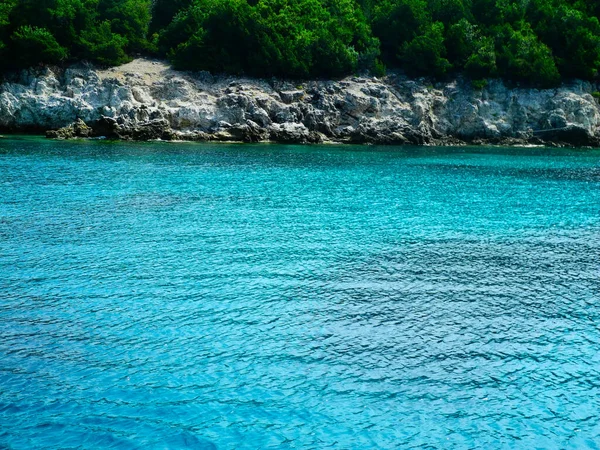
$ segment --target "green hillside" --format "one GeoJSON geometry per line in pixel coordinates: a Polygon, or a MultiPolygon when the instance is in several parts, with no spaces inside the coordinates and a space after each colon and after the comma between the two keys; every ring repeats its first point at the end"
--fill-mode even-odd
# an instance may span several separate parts
{"type": "Polygon", "coordinates": [[[566,78],[596,79],[600,65],[600,0],[200,0],[13,0],[0,0],[0,49],[3,69],[86,60],[106,65],[120,64],[139,54],[167,57],[176,68],[240,74],[297,78],[334,77],[366,71],[379,76],[388,68],[399,68],[414,76],[426,75],[441,78],[460,72],[475,80],[498,77],[540,86],[551,86],[566,78]]]}

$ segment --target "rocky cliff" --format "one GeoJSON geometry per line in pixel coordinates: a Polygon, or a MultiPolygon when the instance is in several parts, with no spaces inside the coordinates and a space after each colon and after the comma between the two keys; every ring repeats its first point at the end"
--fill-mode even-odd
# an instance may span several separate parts
{"type": "Polygon", "coordinates": [[[78,65],[64,70],[47,68],[9,75],[0,86],[0,128],[6,131],[35,131],[60,130],[49,133],[49,137],[98,136],[133,140],[164,139],[168,140],[269,141],[302,143],[337,142],[392,144],[447,144],[478,143],[600,146],[600,107],[592,94],[597,88],[590,83],[574,82],[556,89],[542,90],[506,86],[502,81],[491,80],[484,89],[474,89],[469,82],[460,80],[432,85],[424,80],[413,80],[393,74],[381,79],[370,77],[351,77],[336,81],[291,82],[276,80],[261,80],[176,72],[160,61],[137,60],[119,68],[104,71],[78,65]]]}

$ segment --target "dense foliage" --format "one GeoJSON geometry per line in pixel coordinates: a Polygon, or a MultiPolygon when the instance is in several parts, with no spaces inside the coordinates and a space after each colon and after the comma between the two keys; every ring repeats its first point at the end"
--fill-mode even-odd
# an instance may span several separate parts
{"type": "Polygon", "coordinates": [[[108,65],[115,65],[127,61],[132,53],[149,50],[147,38],[151,9],[151,0],[0,0],[0,50],[3,67],[24,67],[40,63],[58,63],[68,60],[85,59],[108,65]]]}
{"type": "Polygon", "coordinates": [[[176,17],[159,35],[158,48],[171,59],[175,67],[260,75],[272,75],[297,77],[318,76],[339,76],[364,68],[372,67],[378,54],[378,41],[373,36],[361,10],[354,0],[262,0],[253,5],[245,0],[196,0],[176,17]]]}
{"type": "Polygon", "coordinates": [[[263,76],[310,77],[332,77],[367,70],[380,75],[385,66],[404,69],[409,74],[441,77],[456,72],[464,73],[476,80],[496,76],[543,86],[552,86],[562,78],[596,79],[600,65],[600,0],[0,0],[0,53],[4,67],[23,67],[40,63],[58,63],[71,60],[85,59],[108,65],[120,64],[140,52],[168,57],[176,68],[263,76]]]}

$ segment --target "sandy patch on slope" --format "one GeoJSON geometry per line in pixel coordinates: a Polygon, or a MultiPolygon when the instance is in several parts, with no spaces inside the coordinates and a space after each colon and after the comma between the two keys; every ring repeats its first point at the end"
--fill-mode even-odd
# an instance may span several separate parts
{"type": "Polygon", "coordinates": [[[172,69],[166,61],[139,58],[120,66],[98,71],[97,73],[101,80],[110,79],[116,79],[125,83],[132,80],[148,85],[176,76],[182,76],[182,72],[178,72],[172,69]]]}

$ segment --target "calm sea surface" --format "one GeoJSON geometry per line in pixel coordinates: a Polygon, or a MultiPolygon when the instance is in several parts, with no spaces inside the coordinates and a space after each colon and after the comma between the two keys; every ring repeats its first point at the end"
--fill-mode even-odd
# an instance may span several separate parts
{"type": "Polygon", "coordinates": [[[314,147],[268,145],[122,144],[95,142],[52,142],[31,138],[0,139],[0,448],[239,449],[287,448],[308,449],[565,449],[600,448],[600,151],[525,149],[314,147]]]}

